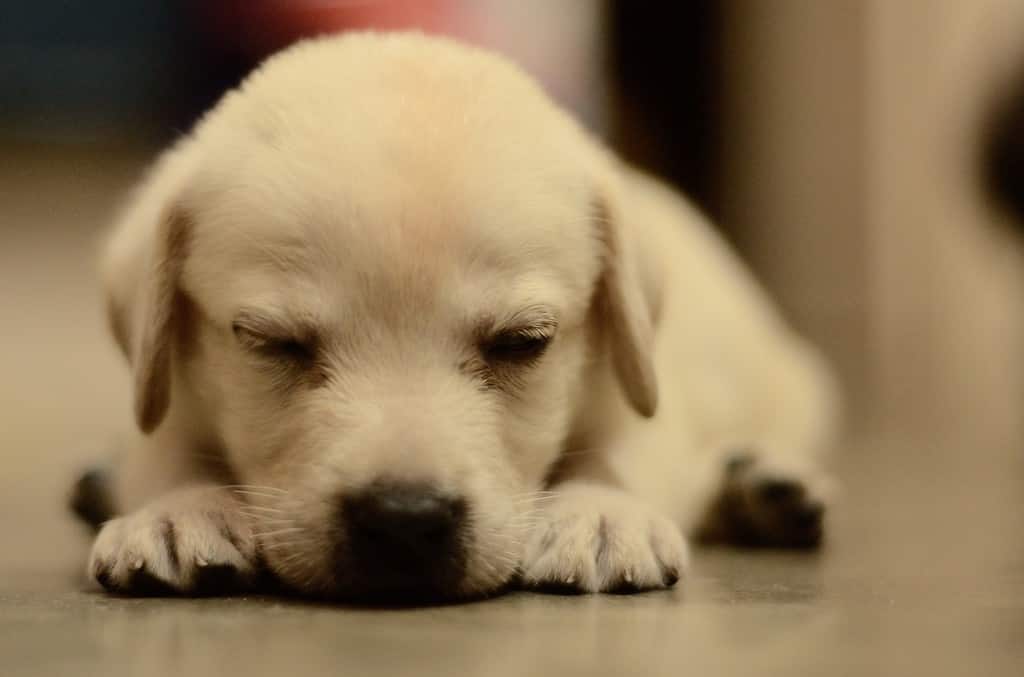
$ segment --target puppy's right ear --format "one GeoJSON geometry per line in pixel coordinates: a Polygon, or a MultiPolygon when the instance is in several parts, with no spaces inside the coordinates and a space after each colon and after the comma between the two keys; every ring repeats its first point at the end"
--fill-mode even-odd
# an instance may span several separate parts
{"type": "Polygon", "coordinates": [[[144,433],[151,433],[162,422],[170,403],[173,347],[181,308],[179,285],[192,231],[192,223],[188,213],[173,205],[162,213],[156,226],[148,230],[131,228],[117,235],[108,253],[107,268],[107,292],[110,320],[115,338],[131,364],[134,383],[134,412],[137,424],[144,433]]]}

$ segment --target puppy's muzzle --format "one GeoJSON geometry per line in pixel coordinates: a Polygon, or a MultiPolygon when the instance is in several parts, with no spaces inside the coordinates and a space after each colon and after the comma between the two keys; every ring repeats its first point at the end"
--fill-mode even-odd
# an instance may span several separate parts
{"type": "Polygon", "coordinates": [[[341,500],[340,518],[346,538],[337,559],[339,580],[359,581],[359,586],[381,593],[441,593],[454,588],[464,575],[465,554],[464,535],[467,509],[465,499],[444,494],[430,485],[386,483],[376,483],[358,493],[344,496],[341,500]]]}

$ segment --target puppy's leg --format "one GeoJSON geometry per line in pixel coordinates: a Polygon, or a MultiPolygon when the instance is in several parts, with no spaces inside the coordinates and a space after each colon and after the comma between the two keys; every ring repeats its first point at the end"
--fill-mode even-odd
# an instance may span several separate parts
{"type": "Polygon", "coordinates": [[[213,485],[198,485],[173,490],[132,513],[106,522],[95,540],[89,559],[88,574],[109,591],[134,595],[186,594],[195,595],[243,591],[250,587],[258,570],[258,554],[251,527],[242,512],[242,506],[229,490],[213,485]]]}
{"type": "Polygon", "coordinates": [[[620,488],[601,467],[603,458],[596,457],[584,468],[554,485],[555,495],[546,505],[527,541],[522,572],[523,584],[536,589],[557,592],[632,592],[673,586],[685,572],[688,562],[688,549],[680,528],[667,517],[620,488]]]}

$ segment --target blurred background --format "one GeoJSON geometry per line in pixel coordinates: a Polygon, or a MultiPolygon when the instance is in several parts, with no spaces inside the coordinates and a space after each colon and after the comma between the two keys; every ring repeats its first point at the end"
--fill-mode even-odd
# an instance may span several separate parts
{"type": "MultiPolygon", "coordinates": [[[[62,660],[58,642],[3,620],[11,599],[56,624],[84,597],[57,606],[48,594],[72,595],[88,541],[69,520],[62,503],[74,473],[108,453],[130,421],[127,371],[107,334],[94,269],[99,239],[125,195],[157,153],[267,55],[304,36],[369,28],[415,28],[491,47],[519,62],[624,157],[669,179],[705,209],[781,304],[791,322],[831,357],[847,391],[849,435],[836,464],[845,493],[830,516],[831,543],[823,560],[698,554],[686,638],[667,643],[694,656],[731,643],[735,627],[748,629],[728,655],[739,664],[750,652],[788,676],[809,635],[821,646],[844,643],[853,651],[838,664],[879,668],[930,655],[934,674],[993,674],[976,650],[1003,646],[1005,666],[1020,664],[1024,627],[1024,452],[1024,0],[718,0],[663,2],[572,0],[37,0],[0,2],[0,532],[0,651],[27,666],[62,660]],[[752,642],[769,628],[788,642],[752,642]],[[764,617],[762,605],[775,603],[791,611],[764,617]]],[[[194,643],[191,611],[179,609],[151,634],[131,616],[115,630],[83,631],[105,615],[86,612],[57,635],[75,644],[83,661],[128,652],[148,666],[155,646],[171,666],[182,654],[176,639],[160,640],[165,627],[194,643]]],[[[592,613],[586,628],[596,647],[635,624],[639,647],[651,635],[640,611],[606,636],[592,613]]],[[[196,664],[217,667],[224,626],[216,626],[196,664]]],[[[325,645],[296,642],[296,656],[334,661],[325,645]]],[[[539,658],[564,651],[558,632],[539,658]]],[[[833,667],[838,658],[817,656],[802,664],[833,667]]]]}

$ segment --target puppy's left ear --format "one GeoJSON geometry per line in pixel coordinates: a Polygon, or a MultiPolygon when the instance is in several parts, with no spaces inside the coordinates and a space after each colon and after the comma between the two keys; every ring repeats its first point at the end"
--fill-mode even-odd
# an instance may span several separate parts
{"type": "Polygon", "coordinates": [[[599,190],[594,205],[595,219],[605,251],[599,294],[605,333],[618,379],[629,402],[638,413],[645,417],[652,417],[657,410],[658,390],[653,361],[654,317],[656,313],[657,302],[650,290],[645,291],[639,272],[639,254],[631,239],[637,234],[631,229],[621,201],[609,186],[599,190]]]}

